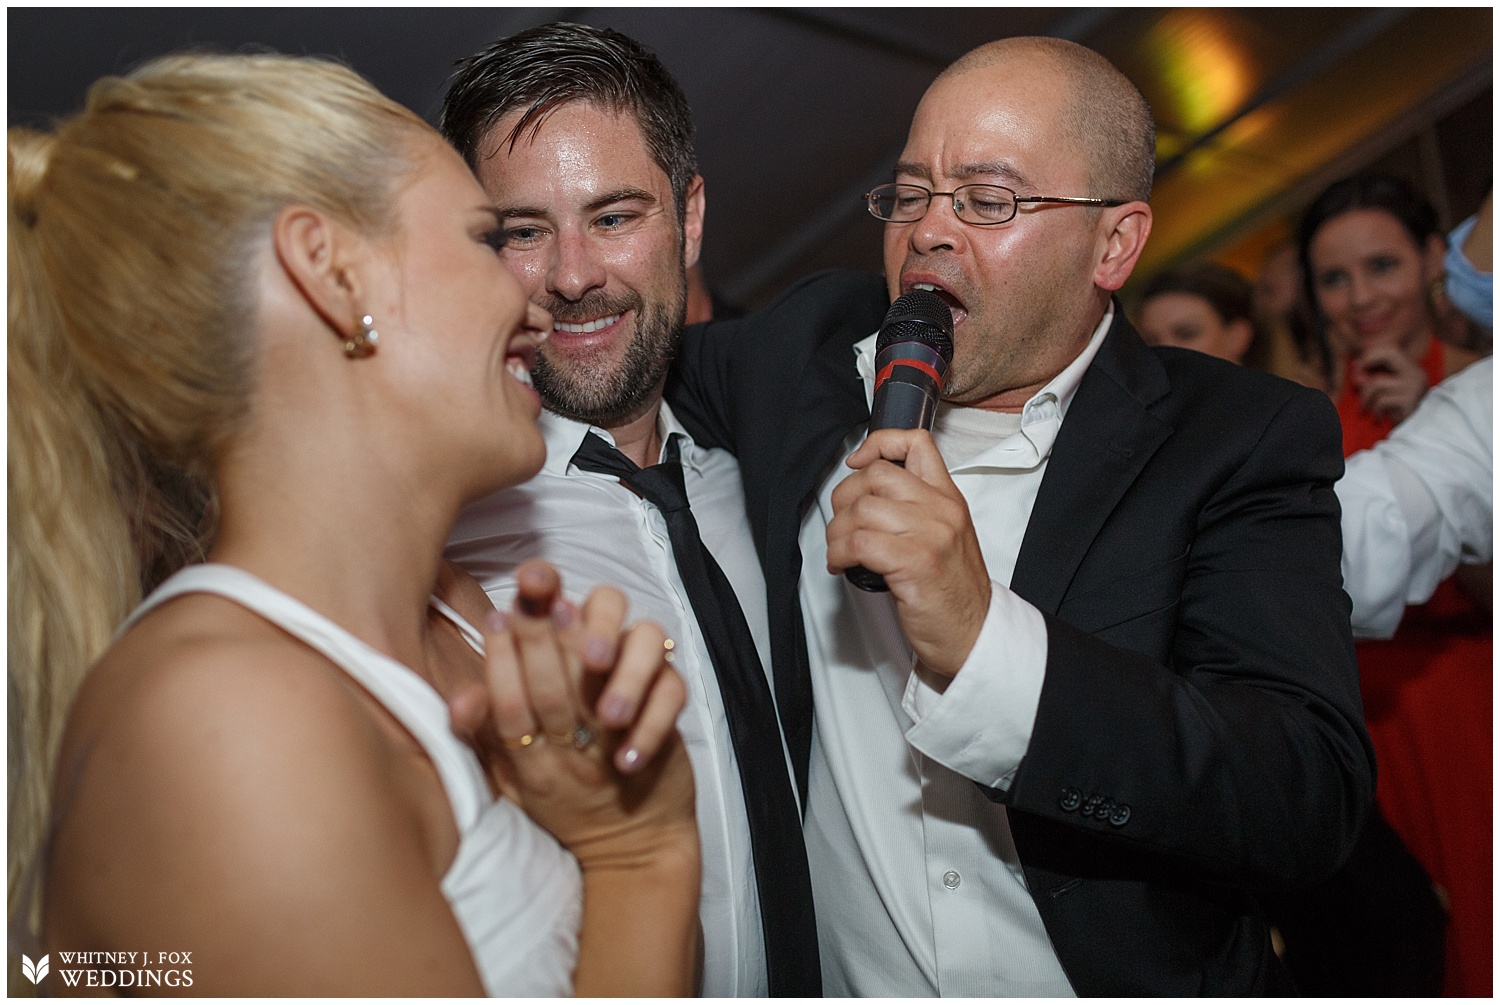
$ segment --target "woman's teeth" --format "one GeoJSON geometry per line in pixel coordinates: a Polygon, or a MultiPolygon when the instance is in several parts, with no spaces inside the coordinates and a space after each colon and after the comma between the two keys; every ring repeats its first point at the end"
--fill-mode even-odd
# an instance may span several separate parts
{"type": "Polygon", "coordinates": [[[513,357],[506,360],[506,369],[513,377],[526,386],[533,386],[529,369],[520,358],[513,357]]]}
{"type": "Polygon", "coordinates": [[[611,316],[580,324],[574,324],[558,321],[554,321],[554,330],[577,334],[588,334],[609,327],[617,322],[622,318],[624,314],[617,314],[611,316]]]}

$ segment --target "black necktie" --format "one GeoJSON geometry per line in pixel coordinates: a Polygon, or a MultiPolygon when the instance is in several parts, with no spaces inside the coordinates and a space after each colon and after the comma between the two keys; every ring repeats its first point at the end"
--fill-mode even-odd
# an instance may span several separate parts
{"type": "Polygon", "coordinates": [[[772,694],[748,625],[730,583],[702,541],[687,499],[677,437],[671,437],[663,463],[643,469],[591,431],[571,460],[582,470],[616,476],[659,509],[666,523],[674,558],[711,658],[720,687],[745,797],[765,943],[770,995],[775,996],[821,996],[820,968],[810,881],[798,809],[784,757],[772,694]]]}

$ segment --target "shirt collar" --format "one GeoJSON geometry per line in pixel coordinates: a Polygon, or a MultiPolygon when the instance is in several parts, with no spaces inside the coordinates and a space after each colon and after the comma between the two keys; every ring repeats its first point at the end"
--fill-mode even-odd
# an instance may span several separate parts
{"type": "MultiPolygon", "coordinates": [[[[537,421],[546,446],[547,456],[542,470],[554,475],[565,476],[577,470],[570,465],[572,458],[582,444],[585,435],[591,431],[613,446],[615,441],[610,433],[602,428],[561,416],[544,408],[537,421]]],[[[660,404],[657,426],[664,450],[671,436],[681,437],[680,449],[682,465],[697,473],[702,474],[699,450],[692,438],[676,419],[668,403],[664,399],[660,404]]]]}
{"type": "MultiPolygon", "coordinates": [[[[1101,321],[1091,335],[1089,342],[1074,360],[1030,398],[1022,409],[1022,427],[1043,417],[1052,410],[1041,406],[1048,402],[1054,403],[1059,417],[1065,415],[1085,372],[1095,356],[1114,319],[1115,306],[1112,300],[1101,321]]],[[[865,384],[867,406],[872,404],[875,372],[875,346],[878,336],[878,331],[854,345],[857,370],[865,384]]]]}

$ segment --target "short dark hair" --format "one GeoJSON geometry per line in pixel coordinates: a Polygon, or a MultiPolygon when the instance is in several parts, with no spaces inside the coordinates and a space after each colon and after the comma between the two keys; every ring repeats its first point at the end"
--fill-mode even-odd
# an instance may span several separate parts
{"type": "Polygon", "coordinates": [[[1191,267],[1165,271],[1153,276],[1144,286],[1139,300],[1142,305],[1154,297],[1169,293],[1184,293],[1198,296],[1207,302],[1225,325],[1241,319],[1254,322],[1252,285],[1237,270],[1212,262],[1191,267]]]}
{"type": "Polygon", "coordinates": [[[1350,211],[1360,209],[1381,209],[1396,219],[1408,233],[1419,252],[1424,251],[1429,238],[1440,232],[1437,211],[1406,179],[1391,174],[1367,173],[1343,179],[1326,188],[1304,213],[1298,228],[1298,251],[1309,302],[1317,305],[1316,289],[1310,261],[1310,245],[1318,230],[1331,219],[1350,211]]]}
{"type": "Polygon", "coordinates": [[[521,109],[521,117],[505,139],[512,147],[525,128],[538,129],[548,113],[574,100],[591,102],[618,113],[629,111],[638,123],[650,155],[669,179],[680,221],[684,218],[686,193],[697,171],[691,111],[680,86],[652,52],[618,31],[562,22],[529,29],[495,42],[481,52],[460,61],[445,97],[438,128],[476,172],[482,155],[480,143],[498,121],[521,109]]]}

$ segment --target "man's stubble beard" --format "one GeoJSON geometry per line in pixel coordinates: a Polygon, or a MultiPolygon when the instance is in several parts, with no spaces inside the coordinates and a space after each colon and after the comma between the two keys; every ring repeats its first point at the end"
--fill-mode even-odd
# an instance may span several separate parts
{"type": "Polygon", "coordinates": [[[967,344],[957,348],[945,388],[944,399],[954,404],[973,405],[1011,389],[1026,386],[1031,371],[1039,336],[1016,318],[1008,316],[993,325],[988,324],[992,312],[976,311],[970,313],[965,323],[964,340],[967,344]]]}
{"type": "Polygon", "coordinates": [[[1081,311],[1064,318],[1067,303],[1044,283],[1009,297],[1005,303],[992,302],[981,309],[971,311],[965,323],[965,351],[956,352],[943,397],[953,404],[972,405],[1011,390],[1041,386],[1052,379],[1088,344],[1093,328],[1083,323],[1081,311]]]}
{"type": "Polygon", "coordinates": [[[531,370],[532,384],[549,410],[564,417],[605,429],[615,428],[639,416],[652,406],[680,344],[687,307],[686,271],[679,266],[677,292],[674,302],[646,305],[638,293],[611,303],[601,299],[573,304],[542,304],[560,320],[569,321],[569,313],[576,317],[595,316],[634,311],[635,328],[630,342],[618,363],[592,359],[569,360],[561,367],[551,364],[544,346],[531,370]]]}

